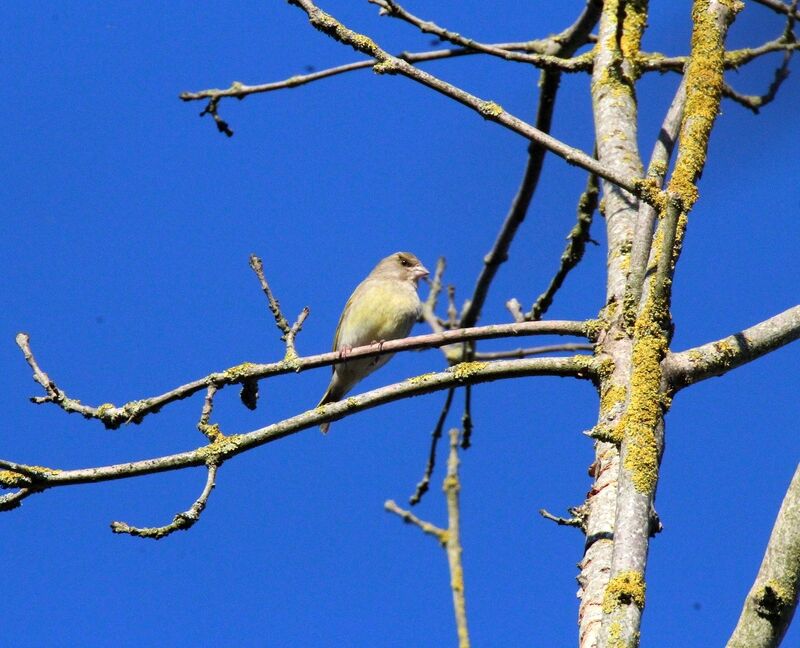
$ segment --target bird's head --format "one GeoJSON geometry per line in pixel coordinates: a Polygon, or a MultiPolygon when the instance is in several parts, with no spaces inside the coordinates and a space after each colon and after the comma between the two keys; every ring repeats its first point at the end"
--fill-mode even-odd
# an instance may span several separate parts
{"type": "Polygon", "coordinates": [[[374,268],[371,274],[372,278],[390,279],[394,279],[402,281],[410,281],[416,284],[422,278],[428,276],[429,272],[414,254],[407,252],[396,252],[380,261],[378,265],[374,268]]]}

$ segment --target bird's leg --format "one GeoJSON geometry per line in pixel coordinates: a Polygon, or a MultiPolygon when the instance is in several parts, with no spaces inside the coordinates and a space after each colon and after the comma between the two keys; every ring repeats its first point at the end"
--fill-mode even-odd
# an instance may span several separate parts
{"type": "Polygon", "coordinates": [[[345,360],[352,350],[352,346],[348,345],[344,345],[340,347],[339,352],[339,358],[345,360]]]}

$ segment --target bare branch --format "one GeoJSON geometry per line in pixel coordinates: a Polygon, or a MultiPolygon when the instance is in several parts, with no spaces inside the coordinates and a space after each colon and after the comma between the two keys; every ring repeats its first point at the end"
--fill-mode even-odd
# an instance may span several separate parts
{"type": "Polygon", "coordinates": [[[21,506],[22,500],[39,491],[28,488],[20,488],[18,491],[0,496],[0,512],[12,510],[21,506]]]}
{"type": "MultiPolygon", "coordinates": [[[[527,215],[543,166],[546,148],[539,143],[531,142],[528,149],[528,158],[520,185],[499,232],[491,249],[484,259],[484,265],[479,275],[471,298],[460,322],[461,326],[473,326],[478,320],[490,286],[500,266],[507,260],[509,249],[519,227],[527,215]]],[[[583,44],[597,21],[599,15],[600,3],[590,0],[575,23],[561,35],[558,45],[551,50],[560,56],[570,56],[579,46],[583,44]]],[[[537,129],[543,132],[549,132],[551,127],[556,98],[561,76],[558,71],[545,71],[540,75],[539,84],[540,90],[535,124],[537,129]]]]}
{"type": "Polygon", "coordinates": [[[57,387],[39,368],[31,351],[28,334],[21,333],[17,337],[17,342],[34,371],[34,379],[41,384],[40,380],[47,384],[48,396],[31,398],[34,403],[54,403],[68,413],[77,413],[87,418],[99,419],[110,430],[130,422],[139,423],[145,416],[156,412],[166,405],[187,398],[213,384],[218,388],[234,384],[244,384],[271,376],[304,371],[324,366],[334,365],[354,358],[371,357],[408,350],[443,347],[450,344],[472,340],[535,335],[562,335],[586,337],[587,322],[553,320],[544,322],[532,322],[484,326],[467,329],[458,329],[378,343],[354,348],[344,360],[337,351],[265,364],[243,363],[220,372],[214,373],[173,389],[163,394],[141,400],[135,400],[119,407],[109,403],[93,407],[67,397],[64,391],[57,387]]]}
{"type": "Polygon", "coordinates": [[[568,518],[559,517],[552,514],[543,508],[538,511],[542,517],[555,523],[560,526],[568,526],[578,528],[585,532],[586,520],[584,507],[575,507],[568,510],[572,517],[568,518]]]}
{"type": "Polygon", "coordinates": [[[443,432],[443,427],[452,404],[455,389],[452,388],[448,390],[444,404],[432,433],[428,458],[422,478],[418,483],[414,492],[409,499],[409,504],[413,506],[419,503],[424,495],[429,489],[430,480],[435,467],[438,444],[443,432]]]}
{"type": "Polygon", "coordinates": [[[730,648],[775,648],[779,646],[791,621],[797,605],[800,576],[800,466],[798,466],[784,498],[769,540],[765,554],[755,581],[747,597],[736,627],[726,646],[730,648]]]}
{"type": "Polygon", "coordinates": [[[291,327],[281,311],[279,302],[274,296],[264,274],[262,260],[254,254],[250,254],[250,266],[256,274],[262,288],[268,300],[269,308],[275,320],[276,325],[282,333],[281,339],[285,342],[286,348],[285,360],[291,361],[297,357],[295,346],[295,339],[309,313],[308,307],[304,307],[294,323],[291,327]]]}
{"type": "Polygon", "coordinates": [[[443,485],[447,503],[448,515],[448,529],[442,529],[417,517],[409,511],[401,508],[392,500],[388,500],[384,506],[386,510],[397,515],[404,521],[420,528],[423,532],[436,538],[447,552],[457,632],[460,648],[466,648],[470,646],[467,624],[464,590],[464,580],[461,556],[463,551],[460,538],[460,507],[459,503],[460,481],[458,472],[459,464],[458,452],[459,442],[459,429],[453,428],[449,432],[450,446],[447,471],[443,485]]]}
{"type": "Polygon", "coordinates": [[[432,89],[470,108],[488,120],[495,122],[550,150],[570,163],[592,172],[636,195],[641,195],[640,178],[623,174],[610,170],[582,151],[569,146],[509,113],[494,101],[483,100],[432,75],[390,54],[381,48],[370,38],[349,29],[333,17],[320,9],[310,0],[290,0],[290,3],[302,9],[308,16],[312,26],[334,39],[359,51],[377,60],[372,70],[380,74],[400,74],[432,89]]]}
{"type": "Polygon", "coordinates": [[[796,4],[787,4],[779,0],[756,0],[754,1],[769,8],[778,13],[793,16],[795,19],[800,20],[800,12],[797,11],[796,4]]]}
{"type": "Polygon", "coordinates": [[[760,109],[772,102],[775,98],[782,84],[789,77],[789,64],[794,50],[785,51],[781,66],[776,69],[771,83],[766,93],[759,95],[745,95],[738,92],[726,83],[723,88],[723,96],[732,100],[750,110],[755,114],[759,113],[760,109]]]}
{"type": "Polygon", "coordinates": [[[111,528],[114,533],[130,535],[158,540],[169,535],[178,530],[188,530],[198,521],[205,507],[210,494],[214,487],[217,470],[217,466],[213,463],[208,465],[207,479],[203,490],[198,498],[189,509],[174,516],[173,520],[170,524],[159,527],[142,528],[131,526],[124,522],[117,521],[111,522],[111,528]]]}
{"type": "Polygon", "coordinates": [[[566,344],[548,345],[526,348],[520,348],[506,351],[486,352],[477,352],[473,355],[475,360],[484,361],[503,359],[522,358],[558,352],[591,351],[595,348],[593,344],[572,343],[573,344],[566,344]]]}
{"type": "MultiPolygon", "coordinates": [[[[509,61],[528,63],[544,69],[553,69],[567,71],[587,70],[591,63],[591,56],[580,59],[573,59],[560,55],[535,54],[521,53],[492,45],[479,42],[455,32],[443,28],[430,21],[423,20],[409,12],[393,0],[367,0],[372,4],[378,5],[381,9],[380,14],[400,19],[420,29],[423,33],[435,35],[439,39],[477,52],[494,56],[509,61]]],[[[600,5],[599,1],[593,4],[600,5]]]]}
{"type": "Polygon", "coordinates": [[[599,189],[597,176],[589,174],[586,188],[579,200],[577,212],[577,222],[570,232],[567,237],[568,244],[561,256],[559,268],[544,293],[539,296],[526,316],[528,320],[539,320],[549,308],[556,293],[561,287],[569,272],[582,260],[587,242],[591,241],[590,234],[590,228],[594,212],[597,208],[599,189]]]}
{"type": "Polygon", "coordinates": [[[24,485],[37,490],[41,490],[68,485],[108,481],[175,470],[212,463],[219,466],[236,455],[307,429],[394,401],[464,385],[537,375],[572,377],[583,379],[593,378],[596,371],[594,359],[586,356],[576,356],[568,358],[535,358],[505,361],[460,363],[441,372],[432,372],[347,398],[346,400],[324,405],[245,434],[227,435],[219,433],[214,442],[194,450],[141,461],[84,469],[62,470],[28,465],[0,459],[0,478],[0,488],[15,488],[20,486],[20,475],[27,480],[24,485]]]}
{"type": "Polygon", "coordinates": [[[456,427],[449,432],[450,442],[450,450],[446,477],[443,486],[447,502],[448,516],[448,527],[445,546],[447,553],[450,571],[453,602],[460,648],[469,648],[469,640],[466,615],[463,568],[462,563],[462,547],[460,537],[460,510],[459,495],[460,489],[458,448],[459,444],[459,431],[456,427]]]}
{"type": "Polygon", "coordinates": [[[708,378],[723,375],[729,371],[750,362],[800,338],[800,304],[749,328],[716,341],[677,353],[669,354],[663,364],[664,373],[672,388],[677,390],[708,378]]]}
{"type": "MultiPolygon", "coordinates": [[[[645,274],[653,240],[653,233],[658,210],[652,205],[642,201],[639,205],[639,210],[635,226],[631,252],[630,269],[625,292],[624,303],[626,325],[631,328],[639,307],[645,274]]],[[[683,77],[664,119],[648,165],[647,177],[652,183],[654,189],[660,190],[663,184],[682,121],[686,98],[686,78],[683,77]]]]}
{"type": "MultiPolygon", "coordinates": [[[[255,85],[248,85],[235,80],[228,89],[209,89],[197,91],[185,91],[178,96],[185,102],[192,101],[231,98],[242,99],[251,95],[298,87],[319,80],[358,70],[371,68],[379,61],[372,59],[353,62],[316,71],[302,75],[295,75],[283,80],[255,85]]],[[[471,48],[459,48],[455,49],[441,49],[419,52],[401,52],[395,56],[409,63],[425,62],[478,54],[481,53],[471,48]]],[[[510,51],[545,52],[552,39],[519,42],[495,43],[491,47],[510,51]]]]}
{"type": "Polygon", "coordinates": [[[384,505],[385,510],[395,514],[405,522],[416,526],[425,533],[433,537],[442,544],[445,544],[446,540],[447,531],[436,526],[419,518],[409,511],[398,506],[394,500],[387,500],[384,505]]]}

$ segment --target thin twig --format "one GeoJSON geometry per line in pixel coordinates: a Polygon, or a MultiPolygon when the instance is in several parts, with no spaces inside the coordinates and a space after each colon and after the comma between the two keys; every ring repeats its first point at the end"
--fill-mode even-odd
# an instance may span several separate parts
{"type": "Polygon", "coordinates": [[[251,253],[249,262],[251,267],[259,280],[261,287],[268,300],[269,308],[275,320],[276,325],[282,333],[281,339],[285,342],[286,348],[285,360],[294,360],[297,356],[295,345],[295,339],[310,312],[308,307],[304,307],[298,316],[295,322],[290,326],[287,320],[282,313],[279,302],[274,296],[266,279],[263,269],[263,264],[260,258],[251,253]]]}
{"type": "Polygon", "coordinates": [[[465,399],[464,410],[461,421],[462,426],[461,443],[461,448],[465,450],[469,449],[471,446],[472,433],[474,428],[471,411],[472,391],[471,386],[467,385],[464,390],[465,392],[465,399]]]}
{"type": "Polygon", "coordinates": [[[526,317],[522,310],[522,305],[516,298],[512,298],[505,303],[506,307],[511,314],[515,322],[521,322],[526,321],[526,317]]]}
{"type": "Polygon", "coordinates": [[[585,71],[590,64],[591,56],[582,60],[544,54],[536,54],[522,53],[488,44],[479,42],[455,32],[443,28],[430,21],[423,20],[409,12],[393,0],[367,0],[372,4],[378,5],[381,9],[380,14],[400,19],[416,27],[426,34],[431,34],[444,41],[485,54],[493,56],[509,61],[528,63],[544,69],[553,69],[565,71],[585,71]]]}
{"type": "Polygon", "coordinates": [[[599,187],[597,175],[589,174],[586,187],[579,200],[577,212],[577,222],[570,232],[567,237],[568,244],[561,256],[559,268],[545,291],[539,296],[526,316],[528,320],[539,320],[549,308],[556,293],[561,287],[569,272],[582,260],[587,242],[591,242],[590,231],[593,216],[598,204],[599,187]]]}
{"type": "Polygon", "coordinates": [[[442,435],[443,427],[450,410],[456,389],[452,388],[447,391],[446,399],[431,435],[431,440],[428,458],[422,478],[418,483],[414,492],[409,499],[409,504],[413,506],[419,503],[424,495],[429,489],[430,481],[435,467],[437,450],[439,441],[442,435]]]}
{"type": "Polygon", "coordinates": [[[795,19],[800,20],[800,12],[798,12],[796,4],[790,5],[785,3],[780,0],[756,0],[754,1],[769,8],[778,13],[793,16],[795,19]]]}
{"type": "Polygon", "coordinates": [[[213,401],[218,388],[215,384],[209,384],[207,390],[206,395],[197,428],[212,442],[218,439],[221,435],[221,430],[217,424],[210,424],[209,422],[213,407],[213,401]]]}
{"type": "Polygon", "coordinates": [[[419,518],[409,511],[398,506],[394,500],[387,500],[384,504],[385,510],[395,514],[399,517],[406,523],[416,526],[425,533],[432,536],[439,542],[444,545],[446,541],[447,531],[436,526],[419,518]]]}
{"type": "Polygon", "coordinates": [[[9,511],[17,508],[21,506],[22,500],[39,491],[31,488],[20,488],[18,491],[0,496],[0,512],[9,511]]]}
{"type": "MultiPolygon", "coordinates": [[[[185,102],[212,99],[232,98],[241,99],[251,95],[293,88],[326,78],[353,71],[371,68],[378,62],[375,58],[343,64],[301,75],[294,75],[283,80],[255,85],[250,85],[235,81],[226,89],[209,89],[197,91],[184,91],[178,97],[185,102]]],[[[471,48],[458,48],[454,49],[441,49],[419,52],[400,52],[396,57],[411,63],[416,63],[475,55],[481,53],[471,48]]],[[[498,43],[490,45],[498,49],[514,51],[545,52],[551,39],[520,42],[498,43]]]]}
{"type": "Polygon", "coordinates": [[[477,361],[486,361],[502,359],[522,358],[558,352],[593,351],[595,346],[591,344],[573,343],[571,344],[566,344],[546,345],[534,347],[492,352],[476,352],[473,358],[477,361]]]}
{"type": "Polygon", "coordinates": [[[568,510],[572,515],[572,517],[568,518],[559,517],[552,514],[543,508],[538,511],[542,517],[555,523],[560,526],[568,526],[578,528],[585,531],[586,520],[585,513],[585,509],[582,507],[577,507],[568,510]]]}
{"type": "Polygon", "coordinates": [[[469,648],[470,644],[467,625],[464,578],[462,560],[462,546],[460,536],[460,504],[459,499],[460,487],[458,446],[459,448],[459,431],[456,427],[449,432],[450,444],[447,472],[443,487],[447,501],[448,517],[448,527],[445,546],[447,553],[450,572],[454,611],[460,648],[469,648]]]}
{"type": "Polygon", "coordinates": [[[217,465],[212,463],[208,465],[207,481],[204,488],[200,495],[188,510],[175,515],[170,524],[159,527],[142,528],[131,526],[124,522],[117,521],[111,522],[111,528],[114,533],[130,535],[158,540],[169,535],[178,530],[188,530],[198,521],[205,507],[211,492],[214,488],[217,469],[217,465]]]}
{"type": "Polygon", "coordinates": [[[460,512],[459,495],[460,489],[458,448],[459,444],[459,428],[454,428],[449,431],[450,449],[446,474],[443,485],[448,511],[448,528],[443,529],[419,518],[410,512],[400,507],[392,500],[385,501],[384,509],[395,514],[405,522],[415,525],[425,533],[435,538],[447,552],[451,587],[458,639],[460,648],[468,648],[470,644],[467,627],[463,569],[461,556],[463,551],[460,538],[460,512]]]}

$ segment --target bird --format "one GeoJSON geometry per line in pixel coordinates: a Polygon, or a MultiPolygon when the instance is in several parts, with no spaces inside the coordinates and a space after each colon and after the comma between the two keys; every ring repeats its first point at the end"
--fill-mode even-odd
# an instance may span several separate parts
{"type": "MultiPolygon", "coordinates": [[[[419,281],[430,273],[413,253],[405,252],[396,252],[382,259],[352,293],[341,314],[333,340],[333,347],[344,359],[352,348],[369,344],[407,337],[419,316],[422,306],[417,290],[419,281]]],[[[329,385],[317,407],[340,400],[361,380],[382,366],[391,358],[392,353],[379,356],[349,360],[333,366],[333,375],[329,385]]],[[[324,423],[320,427],[324,434],[328,431],[330,423],[324,423]]]]}

